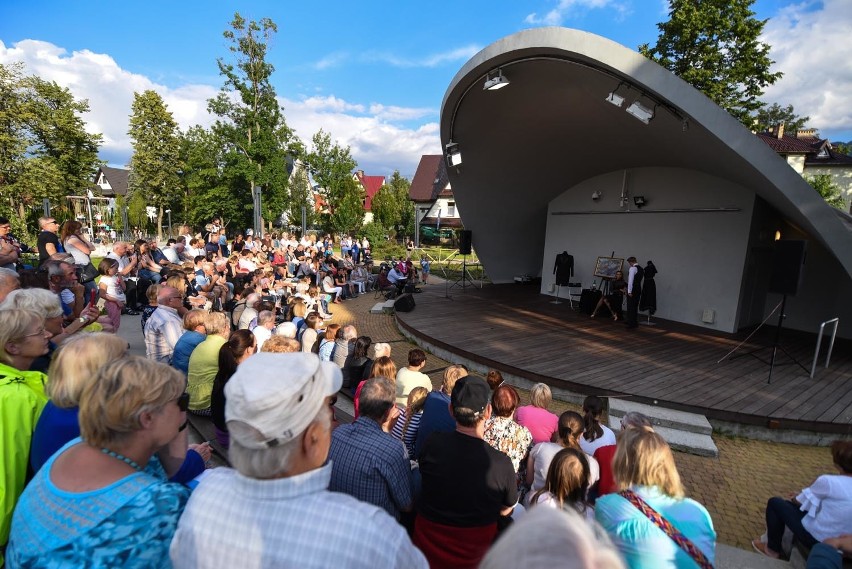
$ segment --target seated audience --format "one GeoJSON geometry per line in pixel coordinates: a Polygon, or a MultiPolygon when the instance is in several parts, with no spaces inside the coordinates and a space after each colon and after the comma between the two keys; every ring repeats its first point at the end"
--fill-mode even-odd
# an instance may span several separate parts
{"type": "Polygon", "coordinates": [[[564,448],[555,454],[549,465],[543,486],[533,494],[529,500],[530,507],[542,505],[563,510],[572,509],[583,515],[588,522],[594,522],[594,511],[587,499],[589,488],[590,472],[587,457],[581,450],[574,448],[564,448]]]}
{"type": "Polygon", "coordinates": [[[296,339],[277,335],[272,337],[264,343],[263,348],[259,351],[263,352],[276,353],[286,353],[301,352],[301,345],[296,339]]]}
{"type": "Polygon", "coordinates": [[[598,498],[595,507],[595,519],[609,534],[628,566],[632,568],[692,568],[705,562],[714,563],[716,536],[710,515],[702,505],[692,499],[686,498],[670,447],[660,435],[648,429],[627,429],[620,436],[613,462],[613,469],[620,491],[598,498]],[[675,541],[676,537],[687,549],[675,541]],[[652,514],[649,507],[659,514],[652,514]]]}
{"type": "Polygon", "coordinates": [[[488,371],[485,379],[492,391],[496,390],[499,386],[503,384],[504,382],[503,376],[499,370],[492,369],[488,371]]]}
{"type": "Polygon", "coordinates": [[[405,409],[401,410],[398,418],[392,429],[392,435],[404,443],[409,458],[414,458],[414,445],[422,416],[425,402],[429,392],[424,387],[415,387],[409,394],[407,405],[405,409]]]}
{"type": "Polygon", "coordinates": [[[272,336],[272,331],[275,327],[275,311],[265,310],[258,313],[257,324],[252,331],[256,338],[258,350],[260,350],[265,342],[272,336]]]}
{"type": "Polygon", "coordinates": [[[173,352],[171,366],[188,375],[189,361],[192,353],[198,345],[206,339],[206,327],[205,322],[207,313],[200,309],[194,309],[187,312],[183,318],[183,324],[185,331],[176,344],[173,352]]]}
{"type": "Polygon", "coordinates": [[[520,567],[540,568],[557,567],[561,569],[624,569],[624,564],[610,541],[582,522],[578,514],[569,509],[536,508],[508,529],[487,553],[479,569],[516,569],[520,567]]]}
{"type": "MultiPolygon", "coordinates": [[[[560,415],[558,425],[556,442],[545,442],[535,445],[530,453],[526,473],[526,481],[530,486],[529,497],[544,487],[550,464],[556,454],[565,448],[572,448],[583,453],[580,441],[583,431],[584,424],[583,419],[577,412],[567,411],[560,415]]],[[[597,460],[584,453],[589,470],[588,488],[593,487],[600,477],[600,468],[597,460]]]]}
{"type": "Polygon", "coordinates": [[[453,432],[456,427],[456,422],[449,409],[451,401],[451,394],[456,382],[461,378],[468,375],[467,369],[463,365],[455,364],[445,368],[441,389],[430,392],[424,404],[424,410],[415,443],[415,454],[413,458],[418,458],[426,441],[433,432],[453,432]]]}
{"type": "MultiPolygon", "coordinates": [[[[344,379],[344,385],[348,385],[352,387],[356,386],[364,375],[366,369],[372,366],[372,360],[368,357],[369,349],[372,343],[371,337],[366,336],[360,336],[355,341],[351,357],[347,359],[342,371],[344,379]]],[[[393,380],[396,378],[392,377],[389,379],[393,380]]]]}
{"type": "Polygon", "coordinates": [[[852,526],[852,441],[837,440],[832,443],[831,448],[832,460],[838,473],[821,475],[808,487],[803,489],[795,498],[787,499],[775,497],[769,499],[766,509],[766,535],[767,539],[765,543],[759,538],[752,541],[752,545],[760,552],[772,558],[779,558],[782,554],[781,543],[785,528],[789,528],[796,539],[806,547],[812,547],[816,544],[848,532],[852,526]]]}
{"type": "Polygon", "coordinates": [[[312,352],[316,353],[314,350],[315,344],[318,352],[318,343],[320,338],[319,329],[322,325],[322,320],[317,312],[311,312],[306,316],[305,321],[306,326],[302,332],[300,339],[302,351],[308,353],[312,352]]]}
{"type": "Polygon", "coordinates": [[[423,387],[430,391],[432,390],[432,383],[430,378],[421,371],[426,365],[426,353],[417,347],[409,351],[408,358],[408,366],[399,370],[396,377],[396,387],[397,391],[396,404],[402,407],[406,405],[409,393],[414,387],[419,386],[423,387]]]}
{"type": "Polygon", "coordinates": [[[4,547],[8,539],[13,510],[25,484],[32,435],[40,414],[47,401],[45,393],[46,375],[38,371],[27,371],[35,360],[48,352],[48,344],[51,334],[44,326],[44,320],[34,312],[17,309],[0,309],[0,418],[2,418],[3,432],[0,438],[0,480],[4,485],[0,497],[0,548],[4,547]]]}
{"type": "Polygon", "coordinates": [[[414,497],[412,472],[403,443],[388,433],[400,414],[394,403],[395,387],[392,380],[384,377],[376,377],[366,381],[359,397],[360,416],[352,423],[340,426],[333,431],[329,455],[332,466],[330,490],[346,493],[362,501],[380,507],[396,519],[400,519],[400,514],[411,510],[414,497]]]}
{"type": "MultiPolygon", "coordinates": [[[[339,368],[343,369],[354,352],[354,346],[358,336],[357,328],[353,325],[349,324],[342,327],[338,332],[335,342],[335,346],[332,359],[339,368]]],[[[344,377],[344,387],[353,388],[352,381],[357,381],[357,378],[349,378],[344,377]],[[345,383],[348,378],[350,383],[345,383]]]]}
{"type": "Polygon", "coordinates": [[[205,567],[267,567],[426,568],[427,564],[421,553],[412,545],[404,529],[382,509],[328,489],[333,467],[327,460],[331,436],[331,412],[327,402],[341,389],[342,380],[339,368],[308,353],[284,354],[261,353],[245,361],[226,385],[226,419],[231,438],[229,457],[234,468],[216,468],[200,483],[181,519],[171,547],[171,560],[175,569],[205,567]]]}
{"type": "MultiPolygon", "coordinates": [[[[396,366],[389,356],[383,356],[374,361],[371,372],[371,378],[376,377],[381,377],[394,378],[397,370],[396,366]]],[[[363,380],[359,384],[355,392],[353,401],[354,405],[354,416],[356,419],[359,417],[360,393],[367,380],[363,380]]]]}
{"type": "Polygon", "coordinates": [[[580,446],[586,454],[592,456],[599,447],[609,445],[614,445],[616,441],[615,435],[611,429],[600,422],[603,410],[603,401],[600,397],[594,396],[590,396],[585,398],[583,405],[584,421],[584,430],[583,435],[580,439],[580,446]]]}
{"type": "Polygon", "coordinates": [[[225,417],[225,409],[226,405],[225,388],[229,380],[237,370],[238,366],[257,351],[256,336],[247,330],[238,330],[231,333],[229,338],[220,348],[218,359],[218,369],[213,384],[211,395],[211,419],[214,425],[217,441],[226,449],[229,445],[229,439],[225,417]]]}
{"type": "Polygon", "coordinates": [[[183,391],[184,379],[178,371],[165,365],[135,356],[129,356],[107,364],[83,390],[80,400],[79,422],[82,437],[70,441],[44,464],[22,495],[14,516],[7,558],[9,567],[47,566],[88,567],[151,567],[164,565],[177,522],[189,496],[188,488],[166,480],[180,465],[169,451],[161,453],[162,461],[153,455],[164,447],[186,450],[186,396],[183,391]]]}
{"type": "Polygon", "coordinates": [[[335,339],[337,332],[340,328],[340,324],[330,324],[326,329],[323,339],[321,341],[318,354],[322,362],[323,361],[332,361],[332,357],[335,344],[335,339]]]}
{"type": "Polygon", "coordinates": [[[422,550],[432,567],[476,568],[494,540],[502,517],[511,515],[518,498],[515,474],[510,458],[482,440],[486,421],[491,417],[490,388],[482,378],[467,375],[456,382],[451,394],[451,412],[457,423],[455,431],[447,433],[433,433],[426,442],[419,459],[419,467],[422,480],[422,490],[418,506],[413,538],[415,544],[422,550]]]}
{"type": "Polygon", "coordinates": [[[511,459],[514,471],[518,475],[518,485],[520,489],[525,477],[526,461],[532,446],[532,436],[527,428],[520,425],[514,420],[514,414],[519,402],[519,396],[517,391],[512,385],[502,385],[493,392],[491,397],[492,415],[486,422],[483,439],[494,448],[505,454],[511,459]]]}
{"type": "Polygon", "coordinates": [[[172,359],[174,348],[184,331],[182,316],[178,312],[178,308],[183,306],[183,298],[180,292],[170,286],[161,286],[157,296],[158,306],[144,326],[144,335],[146,347],[146,354],[148,358],[169,365],[172,359]]]}
{"type": "Polygon", "coordinates": [[[207,336],[193,351],[189,360],[186,391],[190,394],[189,412],[204,416],[209,416],[213,384],[219,369],[219,354],[221,347],[229,340],[231,327],[226,314],[219,312],[207,313],[205,320],[207,336]]]}
{"type": "MultiPolygon", "coordinates": [[[[616,451],[617,445],[605,445],[598,448],[593,455],[600,467],[600,478],[597,488],[593,490],[592,496],[595,500],[599,496],[618,491],[612,470],[612,460],[616,451]]],[[[623,416],[620,422],[621,430],[623,431],[628,428],[646,428],[653,430],[652,424],[649,418],[640,412],[630,411],[623,416]]]]}
{"type": "Polygon", "coordinates": [[[532,435],[534,444],[551,441],[557,429],[558,421],[558,416],[547,409],[552,402],[552,395],[549,386],[543,383],[537,383],[530,391],[530,405],[521,406],[516,410],[515,420],[521,425],[527,428],[532,435]]]}

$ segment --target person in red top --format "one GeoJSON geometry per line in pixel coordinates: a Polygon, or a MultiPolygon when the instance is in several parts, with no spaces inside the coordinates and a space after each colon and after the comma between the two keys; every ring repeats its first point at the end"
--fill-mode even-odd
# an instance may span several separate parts
{"type": "MultiPolygon", "coordinates": [[[[618,490],[617,484],[614,478],[612,468],[612,462],[616,449],[616,445],[606,445],[598,448],[593,455],[600,465],[600,477],[595,498],[607,494],[615,492],[618,490]]],[[[653,430],[652,424],[650,419],[642,413],[632,411],[625,414],[621,420],[621,431],[630,428],[646,428],[653,430]]]]}

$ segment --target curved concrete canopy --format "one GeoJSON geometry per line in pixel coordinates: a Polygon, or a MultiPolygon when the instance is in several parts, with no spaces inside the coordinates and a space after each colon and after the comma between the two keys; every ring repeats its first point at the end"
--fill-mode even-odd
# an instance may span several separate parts
{"type": "MultiPolygon", "coordinates": [[[[441,114],[441,143],[457,142],[463,161],[458,168],[449,168],[449,178],[466,227],[473,231],[475,248],[494,282],[506,282],[519,273],[539,274],[549,201],[583,181],[607,172],[648,167],[684,168],[705,172],[754,191],[794,225],[823,244],[852,278],[852,234],[839,217],[785,161],[712,101],[667,70],[630,49],[593,34],[565,28],[539,28],[516,33],[486,47],[463,66],[452,81],[444,97],[441,114]],[[654,118],[647,126],[604,99],[622,82],[631,88],[625,107],[642,91],[659,104],[654,118]],[[482,90],[488,73],[500,68],[511,84],[494,92],[482,90]]],[[[626,85],[618,93],[626,94],[626,85]]]]}

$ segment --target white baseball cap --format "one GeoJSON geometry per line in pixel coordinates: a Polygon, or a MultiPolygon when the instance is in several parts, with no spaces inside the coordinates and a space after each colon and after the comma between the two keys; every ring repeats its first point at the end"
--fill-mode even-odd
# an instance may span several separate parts
{"type": "Polygon", "coordinates": [[[342,374],[340,368],[332,362],[322,362],[315,353],[260,353],[251,356],[241,364],[225,386],[226,405],[225,414],[227,423],[240,422],[259,432],[263,437],[247,436],[243,429],[231,430],[231,436],[244,447],[262,449],[278,446],[294,439],[307,429],[324,403],[326,397],[336,394],[342,386],[342,374]]]}

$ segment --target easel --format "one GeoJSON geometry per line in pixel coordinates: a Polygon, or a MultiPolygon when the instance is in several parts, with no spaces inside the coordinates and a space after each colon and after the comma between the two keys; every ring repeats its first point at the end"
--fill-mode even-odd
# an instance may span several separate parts
{"type": "Polygon", "coordinates": [[[783,325],[783,321],[786,316],[784,312],[787,298],[787,294],[784,294],[781,301],[756,329],[742,342],[717,362],[717,364],[726,359],[733,360],[746,355],[750,355],[770,367],[768,376],[767,383],[771,385],[771,379],[775,365],[789,365],[794,363],[800,367],[807,373],[810,371],[806,368],[780,344],[780,338],[783,325]],[[743,345],[756,333],[757,333],[780,307],[779,316],[772,345],[759,347],[744,353],[729,357],[743,345]],[[762,350],[770,347],[772,351],[770,360],[768,362],[756,354],[762,350]],[[779,349],[792,361],[779,364],[776,364],[777,353],[779,349]]]}
{"type": "Polygon", "coordinates": [[[560,301],[559,296],[561,290],[561,286],[560,284],[556,284],[557,289],[556,294],[556,298],[555,300],[550,302],[550,303],[555,304],[562,304],[562,301],[560,301]]]}

